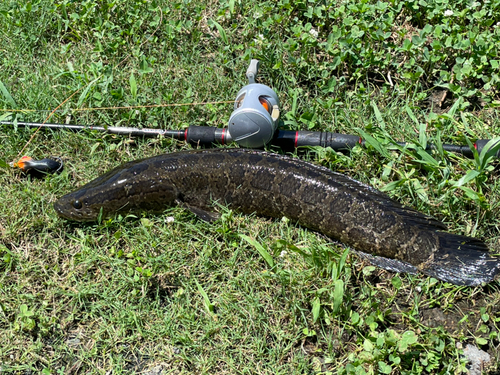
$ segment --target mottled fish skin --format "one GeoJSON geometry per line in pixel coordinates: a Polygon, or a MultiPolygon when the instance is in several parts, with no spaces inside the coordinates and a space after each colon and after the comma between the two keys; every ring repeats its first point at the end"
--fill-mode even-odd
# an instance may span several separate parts
{"type": "MultiPolygon", "coordinates": [[[[499,258],[490,256],[484,243],[472,238],[447,233],[443,223],[400,204],[374,188],[323,167],[291,157],[252,150],[236,149],[212,149],[165,154],[123,164],[75,191],[60,198],[54,205],[59,216],[73,221],[96,221],[101,212],[104,218],[119,213],[148,211],[158,213],[180,202],[187,207],[210,211],[213,202],[217,201],[243,213],[277,217],[285,216],[305,227],[311,228],[358,250],[373,255],[371,261],[384,268],[384,258],[394,259],[410,265],[428,275],[460,285],[475,285],[492,280],[499,272],[499,258]]],[[[393,263],[385,268],[394,269],[393,263]]]]}

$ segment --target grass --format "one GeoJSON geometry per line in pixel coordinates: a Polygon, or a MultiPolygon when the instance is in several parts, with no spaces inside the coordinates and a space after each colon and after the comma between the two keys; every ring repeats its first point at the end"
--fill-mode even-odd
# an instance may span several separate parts
{"type": "MultiPolygon", "coordinates": [[[[0,140],[0,274],[0,372],[20,374],[144,373],[160,365],[164,373],[319,374],[386,374],[459,373],[466,370],[461,348],[473,343],[493,357],[489,372],[498,371],[499,282],[476,288],[456,287],[427,277],[396,274],[377,269],[349,254],[343,246],[288,221],[241,215],[221,206],[222,219],[213,224],[204,223],[182,208],[169,208],[164,215],[117,218],[94,224],[72,224],[58,218],[51,207],[56,198],[124,161],[166,152],[174,152],[191,146],[165,139],[131,139],[91,132],[40,131],[24,152],[36,158],[59,155],[65,159],[64,173],[33,180],[8,167],[34,132],[3,125],[0,140]]],[[[467,50],[459,39],[470,31],[469,17],[485,8],[494,20],[498,12],[496,2],[461,15],[468,5],[461,1],[442,3],[437,7],[395,1],[388,11],[382,3],[368,2],[364,10],[330,2],[303,2],[189,1],[63,1],[2,2],[0,3],[0,92],[1,118],[23,121],[44,121],[48,112],[15,112],[24,109],[54,109],[79,89],[49,120],[54,122],[181,129],[190,125],[226,126],[232,106],[227,104],[125,110],[73,111],[77,108],[232,100],[244,83],[249,57],[262,60],[260,81],[275,88],[282,102],[284,127],[369,135],[367,148],[356,147],[347,155],[317,148],[302,156],[388,192],[393,198],[444,221],[452,232],[478,237],[499,253],[499,219],[500,191],[495,160],[470,159],[440,151],[425,152],[425,142],[466,144],[465,139],[492,138],[500,133],[494,65],[478,66],[488,46],[467,50]],[[429,48],[411,36],[425,29],[430,43],[447,41],[439,26],[452,38],[448,49],[429,48]],[[355,42],[341,19],[348,19],[368,35],[355,42]],[[441,63],[419,65],[419,57],[427,53],[441,63]],[[445,60],[465,53],[475,67],[472,71],[465,61],[445,60]],[[457,18],[441,18],[439,6],[454,11],[457,18]],[[393,140],[407,140],[412,146],[398,151],[393,140]],[[381,59],[385,43],[393,59],[381,59]],[[392,85],[381,75],[391,70],[392,85]],[[401,4],[400,16],[393,12],[401,4]]],[[[496,59],[497,27],[481,23],[477,39],[490,41],[489,59],[496,59]]]]}

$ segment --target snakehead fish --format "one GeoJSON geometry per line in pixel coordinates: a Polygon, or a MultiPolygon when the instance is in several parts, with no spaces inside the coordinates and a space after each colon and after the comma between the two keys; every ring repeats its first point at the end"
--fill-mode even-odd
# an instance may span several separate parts
{"type": "Polygon", "coordinates": [[[212,205],[215,200],[240,212],[273,217],[287,217],[291,220],[350,246],[374,264],[396,272],[422,273],[457,285],[476,285],[493,280],[500,270],[500,259],[489,254],[486,245],[479,240],[446,232],[446,226],[437,220],[400,204],[374,188],[323,167],[294,158],[260,151],[239,149],[213,149],[166,154],[125,163],[90,182],[79,189],[60,198],[54,205],[59,216],[73,221],[96,221],[100,215],[108,217],[116,213],[139,212],[145,211],[158,213],[175,204],[181,204],[206,221],[214,217],[212,205]]]}

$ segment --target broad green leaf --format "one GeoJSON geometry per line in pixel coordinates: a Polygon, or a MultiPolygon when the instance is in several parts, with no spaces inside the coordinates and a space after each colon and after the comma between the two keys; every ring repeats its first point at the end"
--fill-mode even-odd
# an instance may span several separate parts
{"type": "Polygon", "coordinates": [[[487,344],[489,342],[485,339],[480,337],[476,337],[475,340],[477,344],[482,346],[487,344]]]}
{"type": "Polygon", "coordinates": [[[389,360],[392,361],[395,365],[399,365],[401,361],[401,358],[397,356],[391,354],[390,356],[389,354],[389,360]]]}
{"type": "Polygon", "coordinates": [[[392,371],[392,367],[389,365],[381,361],[378,362],[379,368],[379,372],[383,374],[390,374],[392,371]]]}
{"type": "Polygon", "coordinates": [[[408,51],[411,49],[412,42],[410,41],[412,40],[406,39],[405,39],[403,43],[403,47],[402,45],[403,50],[408,51]]]}
{"type": "Polygon", "coordinates": [[[402,284],[402,280],[398,276],[394,276],[391,280],[391,282],[394,287],[395,288],[399,290],[401,288],[402,284]]]}
{"type": "Polygon", "coordinates": [[[144,58],[142,59],[140,63],[139,73],[144,74],[146,74],[154,72],[154,71],[149,65],[146,59],[144,58]]]}
{"type": "Polygon", "coordinates": [[[355,312],[352,312],[351,317],[351,321],[353,325],[357,325],[358,324],[360,320],[360,316],[359,313],[355,312]]]}
{"type": "Polygon", "coordinates": [[[404,332],[398,344],[399,350],[401,352],[405,351],[409,348],[408,347],[414,344],[418,341],[418,337],[416,335],[413,331],[408,331],[404,332]]]}
{"type": "Polygon", "coordinates": [[[22,304],[20,305],[20,309],[21,315],[23,315],[24,316],[28,310],[28,308],[26,304],[22,304]]]}
{"type": "Polygon", "coordinates": [[[465,186],[460,186],[459,188],[463,191],[465,192],[466,196],[475,201],[479,204],[483,201],[483,196],[478,193],[475,191],[465,186]]]}
{"type": "Polygon", "coordinates": [[[365,351],[370,352],[372,352],[374,348],[374,346],[372,342],[368,339],[365,339],[363,343],[363,347],[365,351]]]}

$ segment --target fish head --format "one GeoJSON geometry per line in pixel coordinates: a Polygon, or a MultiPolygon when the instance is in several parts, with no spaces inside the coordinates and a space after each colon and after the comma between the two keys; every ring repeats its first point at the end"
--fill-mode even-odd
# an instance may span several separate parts
{"type": "Polygon", "coordinates": [[[96,221],[100,218],[110,217],[117,213],[138,213],[143,212],[160,213],[170,206],[174,205],[179,194],[174,184],[167,178],[159,178],[155,170],[150,170],[149,165],[140,160],[127,163],[108,172],[85,185],[79,189],[63,196],[54,203],[54,209],[60,217],[74,221],[96,221]]]}
{"type": "Polygon", "coordinates": [[[91,195],[94,192],[87,190],[83,191],[80,189],[60,197],[54,204],[54,208],[58,216],[68,220],[82,222],[97,221],[100,216],[104,217],[108,216],[105,202],[100,202],[103,204],[97,204],[93,198],[96,197],[91,195]]]}
{"type": "Polygon", "coordinates": [[[100,209],[98,213],[93,208],[84,207],[82,202],[76,199],[69,198],[68,195],[62,197],[54,203],[54,208],[57,214],[61,217],[68,220],[75,221],[96,221],[99,215],[100,209]]]}

